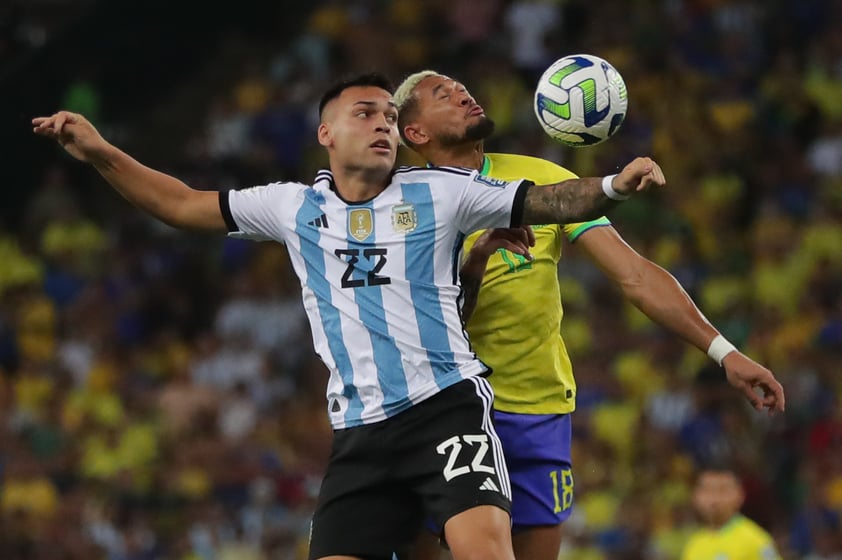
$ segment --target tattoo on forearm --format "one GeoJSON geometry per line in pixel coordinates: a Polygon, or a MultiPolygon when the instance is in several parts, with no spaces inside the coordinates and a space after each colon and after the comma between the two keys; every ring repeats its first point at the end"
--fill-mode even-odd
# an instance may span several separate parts
{"type": "Polygon", "coordinates": [[[617,203],[606,197],[602,190],[601,183],[601,178],[590,177],[578,179],[572,179],[551,185],[530,186],[525,198],[522,224],[569,223],[592,220],[601,216],[608,210],[614,207],[617,203]]]}

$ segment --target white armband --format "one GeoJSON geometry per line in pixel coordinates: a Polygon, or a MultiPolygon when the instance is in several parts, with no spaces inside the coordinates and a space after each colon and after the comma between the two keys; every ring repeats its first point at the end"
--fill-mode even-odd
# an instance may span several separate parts
{"type": "Polygon", "coordinates": [[[616,201],[622,201],[627,200],[631,196],[626,194],[620,193],[613,188],[612,184],[613,180],[617,175],[616,174],[603,177],[601,185],[602,185],[602,189],[605,195],[609,198],[616,201]]]}
{"type": "Polygon", "coordinates": [[[723,336],[719,333],[712,341],[707,351],[708,356],[721,366],[723,361],[727,354],[737,350],[735,346],[731,343],[723,336]]]}

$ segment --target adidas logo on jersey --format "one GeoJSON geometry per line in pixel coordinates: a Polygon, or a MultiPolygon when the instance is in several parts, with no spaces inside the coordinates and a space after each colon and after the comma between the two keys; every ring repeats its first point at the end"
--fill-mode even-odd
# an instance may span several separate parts
{"type": "Polygon", "coordinates": [[[501,492],[498,487],[492,479],[488,476],[479,489],[482,490],[488,490],[497,492],[501,492]]]}
{"type": "Polygon", "coordinates": [[[322,215],[315,219],[307,222],[308,225],[313,226],[317,228],[328,228],[328,223],[326,215],[322,213],[322,215]]]}

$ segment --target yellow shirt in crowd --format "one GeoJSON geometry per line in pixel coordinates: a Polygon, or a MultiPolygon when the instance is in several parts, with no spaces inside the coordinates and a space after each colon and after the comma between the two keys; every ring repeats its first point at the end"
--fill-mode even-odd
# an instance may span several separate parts
{"type": "Polygon", "coordinates": [[[780,557],[769,534],[752,520],[738,514],[718,530],[714,530],[706,528],[698,530],[691,536],[684,549],[681,560],[780,560],[780,557]]]}

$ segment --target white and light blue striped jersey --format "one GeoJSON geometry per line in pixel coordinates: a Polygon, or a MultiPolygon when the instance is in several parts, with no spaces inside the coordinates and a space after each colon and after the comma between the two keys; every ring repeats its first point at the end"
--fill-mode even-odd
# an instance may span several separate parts
{"type": "Polygon", "coordinates": [[[330,171],[319,171],[314,184],[278,183],[220,194],[220,205],[231,235],[285,243],[301,283],[304,304],[310,323],[315,349],[331,372],[327,388],[328,410],[333,428],[340,429],[381,421],[396,414],[463,379],[487,372],[487,367],[472,353],[459,313],[458,257],[465,235],[479,228],[509,227],[525,197],[527,181],[505,182],[481,176],[476,171],[458,168],[398,168],[384,191],[366,202],[346,202],[337,194],[330,171]]]}

